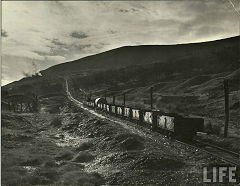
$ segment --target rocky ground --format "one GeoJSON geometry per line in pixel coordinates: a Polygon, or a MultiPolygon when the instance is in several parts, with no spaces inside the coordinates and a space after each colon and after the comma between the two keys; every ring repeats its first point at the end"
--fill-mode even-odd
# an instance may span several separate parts
{"type": "Polygon", "coordinates": [[[211,156],[195,149],[190,148],[170,140],[157,133],[154,133],[133,123],[125,122],[118,119],[110,121],[104,118],[100,118],[85,110],[81,109],[70,102],[63,96],[54,96],[41,100],[41,109],[40,113],[33,113],[17,114],[5,112],[2,113],[2,185],[103,185],[103,184],[116,185],[202,185],[202,167],[213,165],[223,163],[211,156]]]}

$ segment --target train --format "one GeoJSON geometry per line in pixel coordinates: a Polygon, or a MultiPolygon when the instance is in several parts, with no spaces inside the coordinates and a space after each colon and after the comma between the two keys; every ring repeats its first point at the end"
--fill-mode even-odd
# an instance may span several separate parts
{"type": "Polygon", "coordinates": [[[192,140],[194,136],[195,136],[197,132],[203,132],[204,126],[204,119],[195,117],[184,117],[178,114],[174,113],[168,113],[157,110],[143,109],[131,107],[107,103],[104,98],[96,98],[98,99],[84,101],[85,105],[92,108],[121,118],[135,122],[139,125],[146,127],[152,130],[152,131],[156,131],[161,133],[165,135],[169,138],[175,138],[181,140],[192,140]]]}

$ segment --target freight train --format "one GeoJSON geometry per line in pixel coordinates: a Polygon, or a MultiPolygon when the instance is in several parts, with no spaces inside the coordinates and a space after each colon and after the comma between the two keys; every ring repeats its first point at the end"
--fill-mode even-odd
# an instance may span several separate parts
{"type": "Polygon", "coordinates": [[[138,124],[151,129],[151,130],[160,132],[170,138],[174,138],[182,140],[191,140],[195,136],[197,132],[203,132],[204,122],[203,118],[184,117],[178,114],[174,113],[168,113],[162,112],[158,110],[151,110],[129,107],[112,104],[108,104],[104,98],[98,98],[94,100],[88,100],[84,102],[87,106],[107,113],[112,115],[136,122],[138,124]]]}

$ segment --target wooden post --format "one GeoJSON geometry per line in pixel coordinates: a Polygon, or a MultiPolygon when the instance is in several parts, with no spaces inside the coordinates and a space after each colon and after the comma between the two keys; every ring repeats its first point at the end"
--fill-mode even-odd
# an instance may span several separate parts
{"type": "Polygon", "coordinates": [[[20,106],[20,112],[23,112],[23,103],[21,101],[20,106]]]}
{"type": "Polygon", "coordinates": [[[153,87],[151,87],[150,90],[150,104],[152,110],[153,108],[153,87]]]}
{"type": "Polygon", "coordinates": [[[8,101],[8,106],[10,112],[11,110],[11,103],[12,102],[8,101]]]}
{"type": "Polygon", "coordinates": [[[104,95],[105,101],[106,99],[106,92],[105,90],[104,95]]]}
{"type": "Polygon", "coordinates": [[[224,133],[224,137],[227,137],[228,133],[229,116],[229,88],[228,81],[226,78],[224,81],[224,86],[225,102],[225,120],[224,133]]]}
{"type": "Polygon", "coordinates": [[[90,99],[91,100],[92,95],[91,91],[89,97],[90,99]]]}
{"type": "Polygon", "coordinates": [[[125,108],[126,95],[124,92],[123,97],[123,105],[125,108]]]}
{"type": "Polygon", "coordinates": [[[16,112],[16,102],[13,102],[13,111],[16,112]]]}
{"type": "Polygon", "coordinates": [[[113,101],[112,102],[114,106],[115,104],[115,96],[113,94],[113,101]]]}
{"type": "Polygon", "coordinates": [[[29,110],[30,113],[32,111],[30,103],[28,102],[27,106],[29,110]]]}

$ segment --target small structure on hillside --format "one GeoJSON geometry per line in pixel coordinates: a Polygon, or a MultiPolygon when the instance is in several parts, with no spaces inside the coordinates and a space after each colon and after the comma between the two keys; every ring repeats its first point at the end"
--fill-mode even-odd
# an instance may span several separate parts
{"type": "Polygon", "coordinates": [[[4,98],[4,103],[2,100],[1,102],[6,110],[6,107],[9,111],[18,112],[36,112],[38,111],[38,107],[39,103],[38,98],[37,96],[33,94],[34,95],[29,95],[27,96],[23,94],[13,94],[15,95],[10,95],[4,98]]]}

